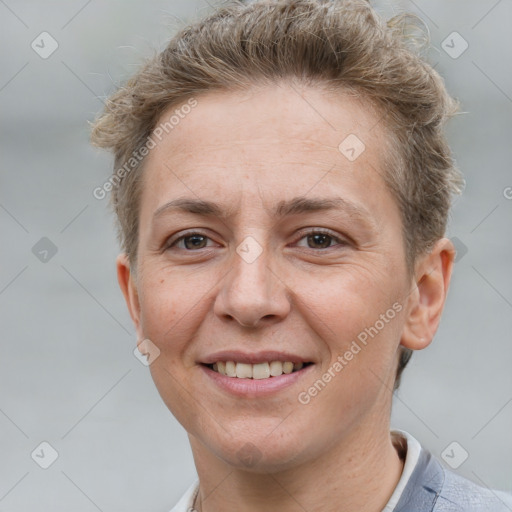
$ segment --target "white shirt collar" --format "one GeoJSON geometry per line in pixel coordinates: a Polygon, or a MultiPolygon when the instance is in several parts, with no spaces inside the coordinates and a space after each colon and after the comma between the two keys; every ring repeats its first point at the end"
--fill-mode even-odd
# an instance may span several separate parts
{"type": "Polygon", "coordinates": [[[418,461],[421,450],[421,444],[411,435],[408,432],[396,429],[391,431],[394,445],[401,443],[400,438],[405,444],[404,449],[406,449],[406,453],[404,466],[401,477],[394,491],[382,512],[392,512],[398,503],[403,492],[418,461]]]}

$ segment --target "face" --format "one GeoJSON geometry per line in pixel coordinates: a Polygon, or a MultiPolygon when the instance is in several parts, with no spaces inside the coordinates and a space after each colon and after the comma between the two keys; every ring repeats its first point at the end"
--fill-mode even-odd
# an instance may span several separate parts
{"type": "MultiPolygon", "coordinates": [[[[242,466],[247,455],[268,471],[313,459],[363,428],[387,425],[398,350],[409,321],[411,286],[406,267],[400,213],[381,176],[385,136],[376,113],[348,95],[330,96],[317,88],[293,88],[283,84],[240,92],[218,92],[197,96],[197,106],[153,148],[146,162],[141,203],[137,273],[131,276],[125,257],[118,258],[119,278],[140,339],[148,339],[161,351],[150,367],[153,379],[165,403],[201,449],[234,466],[242,466]]],[[[171,112],[165,112],[160,120],[167,120],[171,112]]]]}

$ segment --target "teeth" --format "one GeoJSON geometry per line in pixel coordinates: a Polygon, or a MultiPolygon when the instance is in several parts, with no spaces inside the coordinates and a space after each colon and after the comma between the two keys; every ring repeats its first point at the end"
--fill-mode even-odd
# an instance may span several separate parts
{"type": "Polygon", "coordinates": [[[253,368],[251,364],[240,363],[236,363],[236,376],[239,378],[252,378],[253,376],[253,368]]]}
{"type": "Polygon", "coordinates": [[[213,370],[223,375],[231,377],[251,379],[265,379],[271,377],[276,377],[285,374],[289,374],[303,368],[304,364],[300,363],[274,361],[255,364],[239,363],[232,361],[223,362],[219,361],[213,364],[213,370]]]}
{"type": "Polygon", "coordinates": [[[269,367],[271,376],[278,376],[282,374],[283,372],[283,365],[281,361],[274,361],[270,363],[269,367]]]}
{"type": "Polygon", "coordinates": [[[263,363],[252,365],[252,377],[255,379],[264,379],[270,377],[270,368],[269,363],[265,362],[266,363],[263,363]]]}
{"type": "Polygon", "coordinates": [[[225,366],[226,374],[227,376],[232,377],[236,377],[236,364],[232,361],[228,361],[225,366]]]}
{"type": "Polygon", "coordinates": [[[284,374],[288,374],[292,373],[293,369],[293,363],[291,362],[284,362],[283,365],[283,372],[284,374]]]}

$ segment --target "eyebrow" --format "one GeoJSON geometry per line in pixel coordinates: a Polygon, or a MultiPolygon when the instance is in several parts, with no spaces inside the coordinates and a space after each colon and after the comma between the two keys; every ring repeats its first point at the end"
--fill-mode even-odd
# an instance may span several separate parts
{"type": "MultiPolygon", "coordinates": [[[[312,212],[334,210],[345,210],[349,215],[363,220],[370,221],[371,216],[367,209],[340,197],[312,197],[298,196],[286,201],[280,201],[271,213],[274,218],[283,218],[287,216],[312,212]]],[[[224,219],[231,216],[234,213],[232,209],[223,210],[217,203],[193,198],[178,198],[170,201],[158,208],[153,215],[154,219],[165,213],[172,211],[177,211],[205,216],[214,216],[224,219]]]]}

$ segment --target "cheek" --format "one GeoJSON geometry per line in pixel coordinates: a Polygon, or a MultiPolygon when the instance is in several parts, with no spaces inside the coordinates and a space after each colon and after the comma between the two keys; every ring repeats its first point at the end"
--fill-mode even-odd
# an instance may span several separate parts
{"type": "Polygon", "coordinates": [[[143,277],[139,291],[139,296],[141,312],[141,324],[144,335],[159,347],[161,351],[175,354],[182,351],[193,332],[194,320],[205,307],[204,300],[205,291],[211,286],[206,282],[206,276],[181,275],[176,272],[165,268],[147,272],[143,277]]]}
{"type": "Polygon", "coordinates": [[[394,319],[402,308],[401,299],[403,292],[397,280],[391,277],[395,275],[392,269],[384,272],[377,268],[353,265],[336,269],[328,277],[321,279],[316,276],[303,278],[300,288],[296,288],[298,299],[297,305],[302,304],[302,314],[308,318],[308,322],[316,326],[321,336],[333,349],[342,350],[359,335],[376,324],[379,332],[390,331],[389,326],[393,323],[398,323],[394,319]]]}
{"type": "Polygon", "coordinates": [[[145,337],[150,339],[160,350],[159,356],[149,367],[153,381],[162,399],[172,413],[191,433],[200,428],[193,413],[201,406],[202,399],[189,391],[195,388],[193,375],[189,374],[188,369],[195,364],[187,355],[187,349],[195,335],[208,306],[205,302],[204,293],[212,285],[206,285],[205,280],[197,276],[180,276],[176,271],[163,268],[145,274],[140,295],[141,317],[141,325],[145,337]]]}
{"type": "Polygon", "coordinates": [[[374,401],[379,394],[384,382],[388,382],[394,369],[396,353],[403,324],[403,305],[400,301],[401,289],[384,273],[370,272],[366,269],[352,269],[337,274],[319,285],[318,281],[310,280],[308,288],[311,293],[302,296],[302,315],[307,318],[307,322],[319,338],[323,353],[320,379],[307,384],[313,387],[306,389],[304,400],[315,400],[318,406],[332,408],[342,415],[353,409],[355,415],[368,407],[361,407],[364,402],[368,405],[374,401]]]}
{"type": "Polygon", "coordinates": [[[309,418],[322,418],[322,425],[317,425],[327,435],[341,436],[363,420],[367,414],[386,414],[394,375],[396,352],[399,342],[402,317],[399,311],[401,305],[385,297],[375,301],[365,300],[365,296],[351,296],[345,288],[346,295],[338,294],[339,304],[327,300],[323,301],[323,315],[320,322],[312,315],[308,316],[310,323],[321,337],[325,355],[320,371],[303,387],[299,400],[309,411],[309,418]]]}

